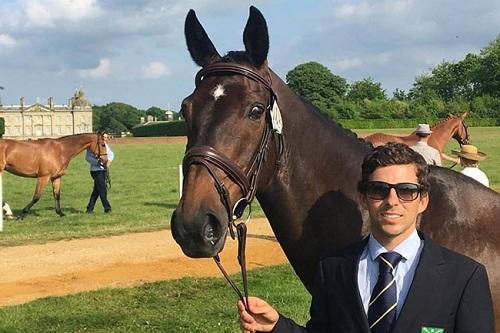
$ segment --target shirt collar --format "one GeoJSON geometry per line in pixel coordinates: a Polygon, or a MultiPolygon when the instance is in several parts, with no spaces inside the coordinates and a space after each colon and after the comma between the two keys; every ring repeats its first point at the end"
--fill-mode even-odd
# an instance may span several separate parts
{"type": "MultiPolygon", "coordinates": [[[[421,240],[418,234],[417,230],[414,230],[410,236],[396,247],[393,251],[397,252],[402,256],[405,261],[409,259],[414,256],[418,251],[420,244],[421,240]]],[[[388,252],[374,237],[370,234],[367,247],[368,248],[368,252],[372,260],[375,261],[376,259],[381,253],[388,252]]]]}

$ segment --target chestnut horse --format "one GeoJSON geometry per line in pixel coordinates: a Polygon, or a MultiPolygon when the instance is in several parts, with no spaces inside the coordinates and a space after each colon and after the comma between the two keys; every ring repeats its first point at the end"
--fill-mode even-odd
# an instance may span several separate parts
{"type": "Polygon", "coordinates": [[[53,194],[55,202],[55,212],[61,216],[64,216],[61,210],[60,203],[60,190],[61,178],[64,174],[72,158],[85,149],[88,148],[105,162],[107,158],[106,153],[105,145],[101,135],[90,133],[65,136],[55,139],[21,140],[23,141],[4,139],[0,139],[0,173],[5,170],[17,176],[33,178],[37,178],[37,182],[35,192],[31,201],[24,207],[20,216],[21,218],[28,214],[31,208],[40,198],[49,180],[52,182],[53,194]]]}
{"type": "MultiPolygon", "coordinates": [[[[245,51],[232,51],[222,57],[217,51],[192,10],[188,13],[185,24],[185,33],[188,49],[195,63],[202,67],[196,78],[196,86],[192,94],[184,99],[181,110],[187,123],[188,139],[184,161],[184,180],[182,197],[171,219],[171,228],[173,236],[185,254],[191,257],[213,257],[223,249],[232,216],[241,214],[240,204],[251,202],[255,193],[269,221],[276,237],[295,271],[307,289],[311,289],[315,268],[320,258],[331,255],[347,245],[364,237],[368,232],[367,214],[357,202],[357,184],[361,177],[360,166],[365,155],[372,150],[372,146],[330,120],[309,104],[293,93],[289,88],[267,65],[269,42],[266,21],[256,8],[252,7],[244,32],[245,51]],[[283,123],[281,136],[272,131],[279,129],[283,123]],[[276,105],[281,109],[281,123],[278,116],[276,105]]],[[[497,224],[500,213],[500,195],[469,177],[448,169],[430,166],[430,204],[421,217],[419,228],[440,244],[472,257],[486,265],[496,308],[496,326],[500,330],[500,229],[497,224]]]]}
{"type": "MultiPolygon", "coordinates": [[[[451,115],[446,119],[432,126],[431,127],[432,133],[429,137],[428,145],[433,147],[442,153],[447,143],[452,137],[461,145],[468,144],[470,140],[469,134],[464,120],[467,115],[467,111],[460,116],[451,115]]],[[[418,140],[418,137],[415,131],[406,136],[400,136],[382,133],[375,133],[364,138],[365,140],[370,142],[375,146],[383,145],[388,142],[397,142],[404,143],[410,146],[415,145],[418,140]]]]}

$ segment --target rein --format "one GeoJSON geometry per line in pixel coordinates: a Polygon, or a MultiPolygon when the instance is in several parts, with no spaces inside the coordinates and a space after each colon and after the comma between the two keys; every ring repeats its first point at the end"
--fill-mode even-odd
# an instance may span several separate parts
{"type": "Polygon", "coordinates": [[[242,75],[265,86],[269,91],[271,96],[266,109],[266,124],[258,147],[252,158],[250,166],[246,173],[235,163],[211,146],[194,146],[187,151],[183,160],[183,172],[185,177],[192,164],[199,164],[206,168],[213,179],[215,187],[227,212],[228,222],[228,227],[231,237],[238,240],[238,261],[241,269],[244,296],[223,268],[219,255],[213,257],[215,262],[230,285],[248,310],[248,290],[245,252],[247,229],[247,223],[250,218],[251,210],[251,204],[254,200],[257,189],[257,183],[259,175],[266,157],[269,141],[273,133],[277,135],[276,142],[277,148],[276,152],[277,156],[276,165],[280,164],[284,145],[281,133],[281,117],[277,103],[277,98],[272,86],[271,78],[267,79],[251,69],[241,65],[229,63],[215,63],[200,70],[196,75],[196,87],[206,77],[212,74],[222,74],[226,73],[242,75]],[[217,175],[214,169],[219,169],[231,179],[241,189],[242,197],[232,205],[229,192],[223,181],[217,175]],[[246,220],[237,224],[236,220],[240,219],[247,205],[250,209],[249,215],[246,220]]]}

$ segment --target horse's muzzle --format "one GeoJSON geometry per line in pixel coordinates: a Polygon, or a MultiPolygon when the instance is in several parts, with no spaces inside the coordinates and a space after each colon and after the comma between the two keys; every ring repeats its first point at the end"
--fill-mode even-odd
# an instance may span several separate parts
{"type": "Polygon", "coordinates": [[[210,213],[197,215],[194,219],[187,221],[177,209],[173,214],[171,220],[171,228],[172,234],[175,240],[180,246],[183,252],[188,256],[194,258],[199,258],[212,257],[218,254],[223,249],[227,232],[227,226],[224,227],[220,220],[214,215],[210,213]]]}

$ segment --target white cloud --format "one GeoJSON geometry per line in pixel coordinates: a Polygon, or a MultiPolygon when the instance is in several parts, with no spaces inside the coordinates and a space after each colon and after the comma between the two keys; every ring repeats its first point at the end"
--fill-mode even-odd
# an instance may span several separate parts
{"type": "Polygon", "coordinates": [[[79,70],[78,73],[81,77],[87,78],[102,78],[106,77],[110,73],[111,63],[109,59],[107,58],[104,58],[100,59],[99,64],[96,68],[91,69],[79,70]]]}
{"type": "Polygon", "coordinates": [[[143,77],[147,79],[156,79],[166,75],[170,74],[170,71],[168,67],[163,63],[158,61],[154,61],[142,67],[143,73],[143,77]]]}
{"type": "Polygon", "coordinates": [[[392,57],[391,53],[385,52],[381,52],[383,53],[372,54],[364,56],[354,57],[355,56],[349,57],[345,57],[339,58],[334,61],[334,69],[344,71],[350,69],[364,67],[364,66],[383,65],[388,63],[392,57]]]}
{"type": "Polygon", "coordinates": [[[16,46],[16,42],[12,37],[7,34],[0,34],[0,47],[10,48],[14,48],[16,46]]]}
{"type": "Polygon", "coordinates": [[[358,57],[352,57],[348,58],[341,58],[334,61],[334,65],[335,69],[344,70],[351,68],[357,67],[361,67],[363,65],[363,61],[358,57]]]}
{"type": "Polygon", "coordinates": [[[57,20],[66,21],[72,21],[72,22],[97,16],[103,12],[98,5],[96,0],[25,0],[23,3],[23,9],[30,25],[42,27],[54,27],[57,20]]]}

